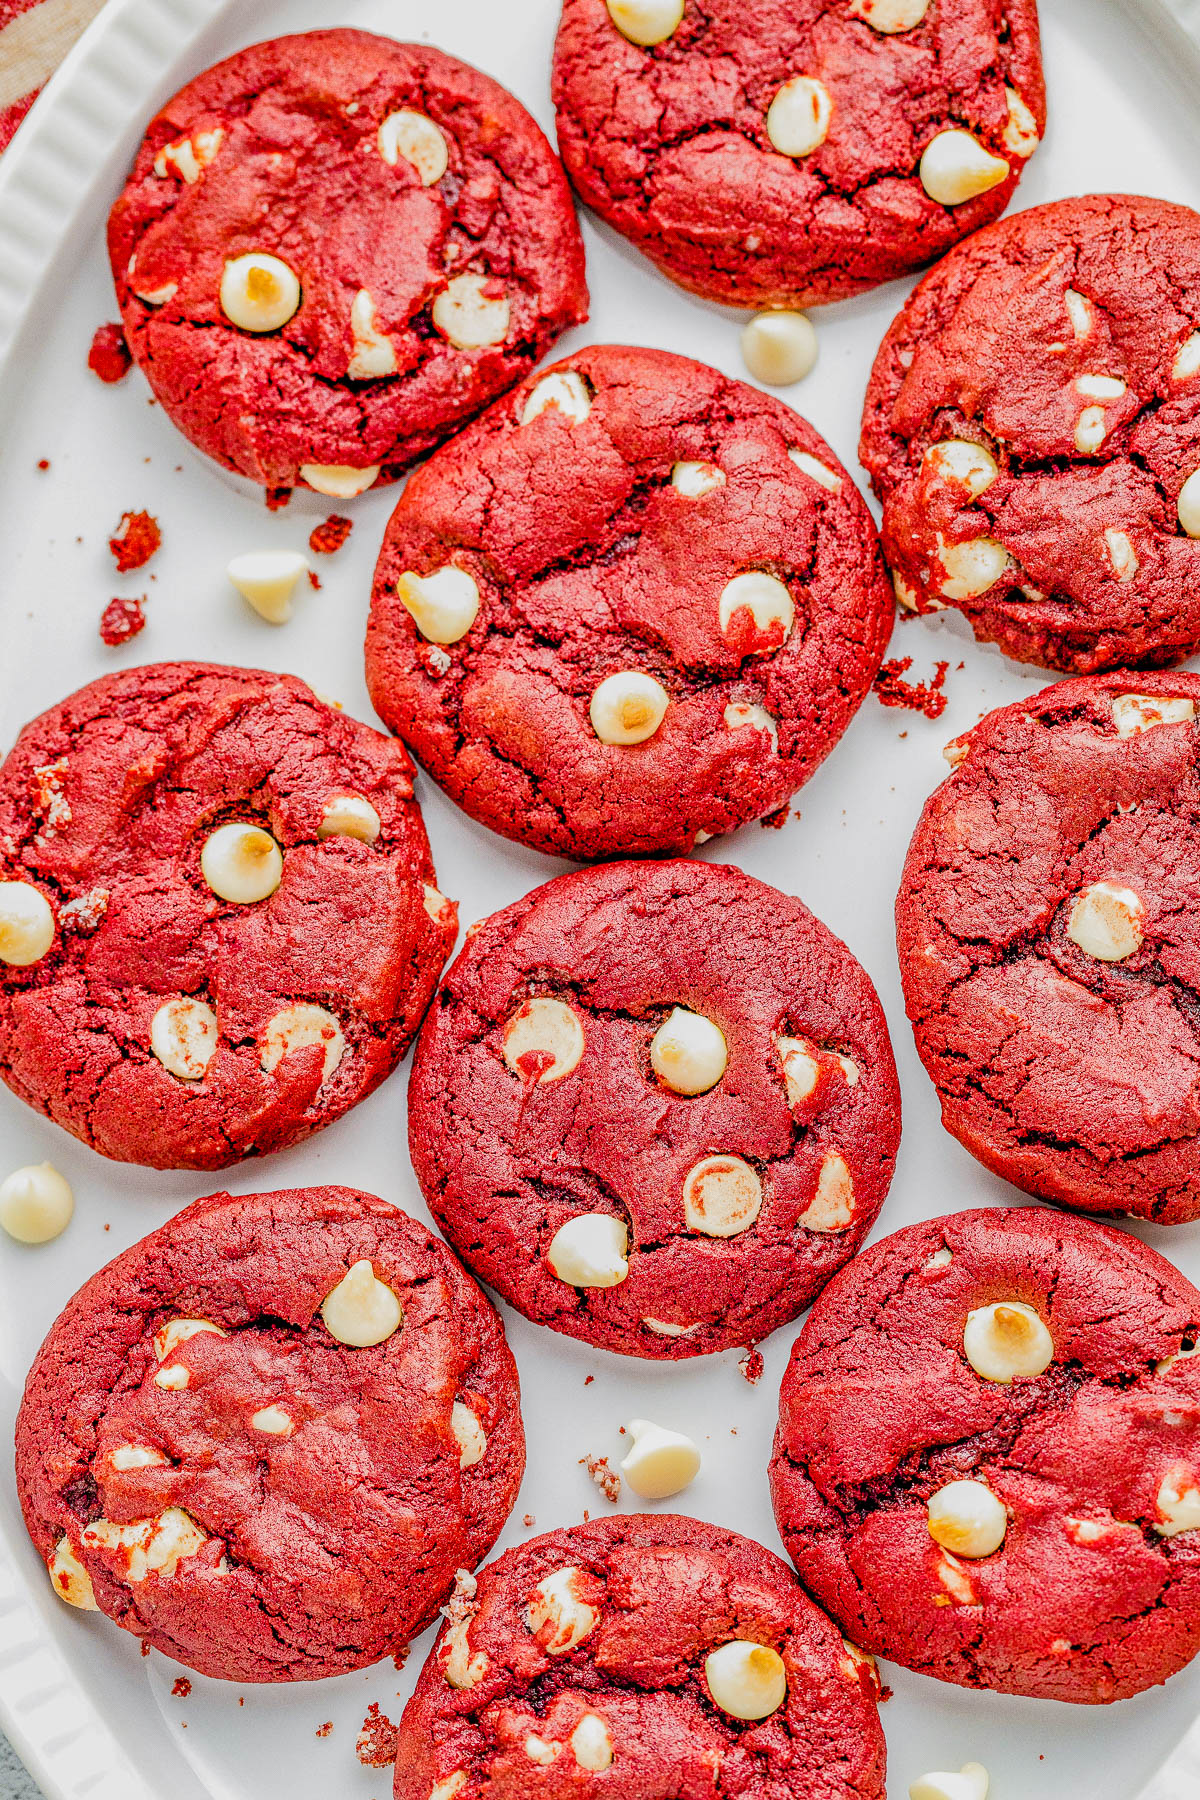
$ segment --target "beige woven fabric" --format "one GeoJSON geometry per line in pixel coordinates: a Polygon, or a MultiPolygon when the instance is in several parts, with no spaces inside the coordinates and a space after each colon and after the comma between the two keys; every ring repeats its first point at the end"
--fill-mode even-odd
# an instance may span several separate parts
{"type": "Polygon", "coordinates": [[[18,15],[0,30],[0,109],[14,104],[44,85],[82,32],[101,9],[105,0],[41,0],[40,4],[18,15]]]}

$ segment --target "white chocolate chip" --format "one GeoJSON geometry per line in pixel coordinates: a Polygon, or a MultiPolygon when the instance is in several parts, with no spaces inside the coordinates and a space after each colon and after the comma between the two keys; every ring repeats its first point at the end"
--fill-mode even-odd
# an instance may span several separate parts
{"type": "Polygon", "coordinates": [[[937,1571],[940,1585],[956,1604],[972,1607],[978,1603],[976,1591],[966,1570],[953,1554],[942,1548],[939,1558],[937,1571]]]}
{"type": "Polygon", "coordinates": [[[733,1155],[713,1155],[701,1159],[688,1172],[683,1185],[683,1210],[687,1228],[709,1236],[725,1238],[740,1234],[754,1224],[761,1210],[763,1191],[758,1173],[747,1161],[733,1155]]]}
{"type": "Polygon", "coordinates": [[[1190,379],[1200,371],[1200,331],[1192,333],[1177,349],[1172,366],[1172,376],[1174,380],[1182,382],[1190,379]]]}
{"type": "Polygon", "coordinates": [[[839,1665],[842,1672],[852,1684],[859,1685],[862,1672],[867,1671],[872,1684],[877,1692],[879,1691],[879,1679],[877,1665],[873,1656],[864,1651],[851,1641],[843,1637],[842,1641],[845,1653],[839,1665]]]}
{"type": "Polygon", "coordinates": [[[642,47],[651,47],[667,40],[674,34],[682,20],[685,8],[685,0],[606,0],[608,13],[614,25],[628,40],[642,47]]]}
{"type": "Polygon", "coordinates": [[[832,100],[824,84],[816,78],[802,75],[789,80],[777,92],[766,114],[766,131],[773,148],[786,157],[797,158],[809,155],[826,140],[832,116],[832,100]]]}
{"type": "Polygon", "coordinates": [[[147,1467],[167,1465],[168,1459],[161,1451],[153,1447],[136,1445],[122,1445],[114,1448],[109,1454],[108,1459],[112,1469],[120,1473],[132,1471],[147,1467]]]}
{"type": "Polygon", "coordinates": [[[270,1435],[291,1436],[295,1429],[295,1422],[285,1410],[277,1405],[271,1404],[255,1412],[251,1418],[251,1425],[255,1430],[270,1435]]]}
{"type": "Polygon", "coordinates": [[[1126,739],[1157,726],[1194,722],[1196,714],[1195,703],[1191,698],[1136,695],[1131,693],[1115,697],[1111,704],[1113,718],[1119,737],[1126,739]]]}
{"type": "Polygon", "coordinates": [[[1006,86],[1008,116],[1002,139],[1005,148],[1014,155],[1022,159],[1028,159],[1038,147],[1040,136],[1036,119],[1032,111],[1017,90],[1010,86],[1006,86]]]}
{"type": "Polygon", "coordinates": [[[1107,435],[1107,423],[1102,406],[1094,405],[1083,409],[1079,416],[1075,429],[1074,438],[1075,447],[1082,454],[1093,454],[1099,450],[1107,435]]]}
{"type": "Polygon", "coordinates": [[[1131,539],[1127,533],[1108,527],[1104,533],[1107,552],[1111,567],[1118,580],[1123,583],[1132,580],[1138,572],[1140,564],[1131,539]]]}
{"type": "Polygon", "coordinates": [[[75,1210],[72,1188],[61,1173],[48,1162],[18,1168],[0,1183],[0,1226],[11,1237],[26,1244],[40,1244],[58,1237],[69,1223],[75,1210]]]}
{"type": "Polygon", "coordinates": [[[1161,1482],[1156,1498],[1156,1504],[1160,1517],[1154,1524],[1154,1531],[1162,1537],[1173,1537],[1182,1533],[1200,1529],[1200,1480],[1193,1471],[1184,1466],[1171,1471],[1161,1482]]]}
{"type": "Polygon", "coordinates": [[[459,1769],[436,1781],[430,1791],[428,1800],[455,1800],[467,1783],[467,1775],[464,1770],[459,1769]]]}
{"type": "Polygon", "coordinates": [[[562,1752],[563,1745],[546,1740],[534,1733],[529,1733],[524,1740],[524,1750],[529,1759],[541,1766],[550,1766],[562,1752]]]}
{"type": "Polygon", "coordinates": [[[506,1022],[503,1035],[503,1056],[508,1069],[532,1084],[544,1084],[561,1080],[575,1069],[584,1054],[585,1035],[582,1021],[577,1011],[564,1000],[540,996],[526,999],[506,1022]]]}
{"type": "Polygon", "coordinates": [[[190,1372],[185,1366],[177,1364],[159,1370],[153,1377],[154,1384],[166,1391],[182,1391],[188,1388],[190,1381],[190,1372]]]}
{"type": "Polygon", "coordinates": [[[568,370],[554,372],[540,380],[529,394],[520,416],[520,425],[526,426],[548,409],[553,408],[572,424],[582,423],[590,413],[592,402],[589,386],[577,372],[568,370]]]}
{"type": "Polygon", "coordinates": [[[552,1627],[550,1635],[543,1643],[543,1649],[551,1656],[564,1654],[589,1635],[599,1621],[599,1611],[579,1596],[576,1585],[580,1575],[578,1567],[566,1566],[553,1572],[538,1583],[525,1610],[525,1622],[531,1633],[538,1634],[547,1624],[552,1627]]]}
{"type": "Polygon", "coordinates": [[[174,281],[168,282],[154,289],[133,285],[136,263],[136,255],[130,257],[126,272],[133,293],[146,304],[157,307],[164,305],[174,296],[178,289],[178,283],[174,281]]]}
{"type": "Polygon", "coordinates": [[[488,1669],[489,1659],[483,1650],[472,1654],[469,1639],[469,1629],[477,1611],[477,1580],[470,1570],[461,1567],[456,1573],[454,1590],[446,1606],[441,1609],[448,1627],[438,1645],[436,1654],[443,1667],[447,1682],[456,1689],[468,1689],[476,1685],[488,1669]]]}
{"type": "Polygon", "coordinates": [[[320,1309],[326,1329],[339,1342],[352,1347],[372,1347],[390,1338],[400,1326],[403,1316],[401,1304],[393,1289],[377,1278],[370,1260],[362,1258],[353,1264],[343,1278],[327,1295],[320,1309]]]}
{"type": "Polygon", "coordinates": [[[1008,568],[1009,556],[1003,544],[991,538],[983,537],[953,544],[945,542],[939,532],[937,540],[938,556],[946,573],[939,590],[946,599],[957,600],[974,598],[992,588],[1008,568]]]}
{"type": "Polygon", "coordinates": [[[958,1772],[934,1771],[919,1777],[909,1785],[909,1800],[987,1800],[989,1785],[988,1771],[978,1762],[967,1762],[958,1772]]]}
{"type": "Polygon", "coordinates": [[[810,373],[817,361],[818,341],[815,329],[805,313],[792,310],[772,310],[757,314],[743,329],[740,340],[742,356],[747,368],[756,380],[771,386],[788,386],[797,383],[810,373]]]}
{"type": "Polygon", "coordinates": [[[164,1003],[157,1009],[151,1021],[150,1044],[152,1053],[168,1072],[181,1080],[193,1081],[202,1079],[218,1048],[219,1030],[216,1015],[205,1002],[189,997],[181,997],[164,1003]]]}
{"type": "Polygon", "coordinates": [[[967,1360],[982,1378],[1000,1384],[1007,1384],[1017,1377],[1031,1378],[1041,1375],[1054,1359],[1054,1344],[1050,1333],[1040,1316],[1032,1306],[1020,1301],[997,1302],[969,1312],[964,1331],[963,1346],[967,1360]]]}
{"type": "Polygon", "coordinates": [[[1190,538],[1200,537],[1200,468],[1186,478],[1181,488],[1177,504],[1177,513],[1181,527],[1190,538]]]}
{"type": "Polygon", "coordinates": [[[353,348],[347,372],[351,379],[362,380],[385,377],[396,372],[398,364],[394,345],[390,337],[378,329],[375,301],[368,289],[361,289],[356,294],[351,306],[350,321],[353,348]]]}
{"type": "Polygon", "coordinates": [[[238,328],[253,333],[268,333],[278,330],[294,316],[301,304],[301,286],[297,274],[281,259],[269,253],[252,252],[225,262],[220,288],[220,304],[227,318],[238,328]]]}
{"type": "Polygon", "coordinates": [[[427,915],[434,924],[440,926],[447,926],[456,921],[454,903],[450,901],[429,883],[422,883],[422,899],[423,907],[427,915]]]}
{"type": "Polygon", "coordinates": [[[59,1538],[48,1564],[48,1571],[53,1589],[59,1599],[79,1610],[88,1611],[99,1611],[90,1577],[75,1553],[66,1535],[59,1538]]]}
{"type": "Polygon", "coordinates": [[[317,836],[322,840],[332,836],[345,836],[369,843],[375,842],[381,830],[380,815],[374,806],[361,795],[348,793],[335,795],[324,806],[317,836]]]}
{"type": "Polygon", "coordinates": [[[1075,381],[1075,389],[1082,397],[1099,401],[1119,399],[1127,393],[1127,385],[1123,379],[1119,378],[1093,374],[1081,374],[1075,381]]]}
{"type": "Polygon", "coordinates": [[[577,1764],[589,1772],[601,1772],[610,1767],[613,1760],[613,1740],[606,1722],[597,1714],[590,1712],[582,1716],[571,1734],[570,1745],[577,1764]]]}
{"type": "Polygon", "coordinates": [[[928,10],[930,0],[852,0],[850,11],[852,15],[861,18],[875,30],[884,34],[902,33],[913,29],[922,22],[928,10]]]}
{"type": "Polygon", "coordinates": [[[703,461],[679,461],[672,466],[671,484],[680,495],[688,499],[699,499],[727,484],[724,471],[714,464],[703,461]]]}
{"type": "Polygon", "coordinates": [[[677,1093],[692,1096],[707,1092],[723,1077],[727,1066],[728,1052],[725,1037],[718,1026],[705,1016],[676,1006],[659,1028],[651,1042],[650,1058],[653,1069],[663,1083],[677,1093]]]}
{"type": "Polygon", "coordinates": [[[665,1321],[647,1315],[641,1319],[642,1325],[657,1335],[668,1337],[678,1337],[693,1334],[699,1327],[698,1322],[685,1324],[665,1321]]]}
{"type": "Polygon", "coordinates": [[[1143,942],[1144,909],[1139,896],[1132,889],[1103,882],[1091,884],[1077,895],[1072,906],[1067,926],[1067,935],[1087,956],[1106,962],[1121,961],[1135,953],[1143,942]]]}
{"type": "Polygon", "coordinates": [[[970,747],[961,740],[955,740],[945,746],[942,753],[944,759],[950,766],[952,770],[956,768],[966,759],[970,747]]]}
{"type": "Polygon", "coordinates": [[[942,1245],[928,1260],[924,1266],[926,1270],[939,1270],[950,1265],[953,1259],[953,1254],[949,1247],[942,1245]]]}
{"type": "Polygon", "coordinates": [[[931,141],[922,154],[919,169],[922,186],[933,201],[945,207],[957,206],[983,194],[1005,181],[1011,171],[1006,159],[992,155],[970,132],[956,128],[942,131],[931,141]]]}
{"type": "Polygon", "coordinates": [[[425,577],[408,572],[401,575],[396,584],[397,596],[414,621],[422,636],[430,642],[443,645],[459,642],[474,624],[480,610],[480,591],[470,572],[448,563],[425,577]]]}
{"type": "Polygon", "coordinates": [[[767,1717],[783,1704],[787,1693],[786,1669],[782,1658],[773,1648],[751,1641],[734,1639],[708,1654],[705,1660],[705,1676],[711,1698],[720,1709],[735,1718],[757,1720],[767,1717]]]}
{"type": "Polygon", "coordinates": [[[0,882],[0,961],[16,967],[30,966],[46,954],[53,942],[55,931],[54,913],[46,897],[32,884],[19,881],[0,882]]]}
{"type": "Polygon", "coordinates": [[[1094,324],[1094,311],[1091,301],[1073,289],[1068,288],[1064,295],[1065,306],[1075,338],[1081,340],[1090,335],[1094,324]]]}
{"type": "Polygon", "coordinates": [[[748,617],[757,641],[752,644],[749,653],[759,654],[774,650],[787,640],[794,626],[795,606],[789,587],[776,577],[761,571],[750,571],[737,576],[724,587],[719,601],[718,616],[722,636],[731,648],[741,649],[745,639],[745,623],[741,615],[748,617]]]}
{"type": "Polygon", "coordinates": [[[920,601],[916,589],[901,575],[897,571],[892,571],[892,582],[898,604],[903,610],[915,613],[919,611],[920,601]]]}
{"type": "Polygon", "coordinates": [[[787,453],[793,464],[817,484],[830,491],[838,491],[842,485],[842,476],[808,452],[797,448],[789,448],[787,453]]]}
{"type": "Polygon", "coordinates": [[[266,1026],[260,1053],[260,1066],[265,1073],[273,1073],[284,1058],[296,1051],[315,1045],[324,1045],[322,1083],[329,1079],[339,1065],[346,1048],[344,1034],[337,1018],[326,1009],[310,1003],[295,1003],[275,1013],[266,1026]]]}
{"type": "Polygon", "coordinates": [[[451,1411],[451,1429],[459,1448],[459,1468],[464,1469],[477,1465],[485,1456],[487,1445],[487,1437],[475,1411],[465,1403],[455,1399],[451,1411]]]}
{"type": "Polygon", "coordinates": [[[932,445],[924,452],[924,461],[931,466],[942,481],[962,488],[972,500],[987,490],[998,478],[999,468],[995,458],[982,446],[965,439],[946,439],[932,445]]]}
{"type": "Polygon", "coordinates": [[[1106,1539],[1119,1527],[1116,1521],[1107,1522],[1100,1520],[1077,1518],[1068,1516],[1065,1521],[1067,1533],[1072,1542],[1080,1546],[1091,1545],[1106,1539]]]}
{"type": "Polygon", "coordinates": [[[153,1351],[157,1361],[162,1364],[180,1345],[196,1335],[209,1334],[223,1337],[228,1335],[222,1328],[207,1320],[188,1318],[176,1318],[169,1321],[154,1334],[153,1351]]]}
{"type": "Polygon", "coordinates": [[[511,320],[511,307],[507,297],[489,297],[486,290],[495,285],[493,277],[470,273],[465,273],[452,278],[433,303],[432,318],[435,326],[457,349],[472,350],[503,343],[507,336],[511,320]]]}
{"type": "Polygon", "coordinates": [[[401,158],[415,169],[424,187],[434,186],[446,172],[449,160],[447,139],[441,129],[426,115],[402,109],[388,114],[381,122],[377,135],[377,145],[380,156],[389,166],[395,166],[401,158]]]}
{"type": "Polygon", "coordinates": [[[628,1275],[628,1231],[623,1221],[607,1213],[580,1214],[564,1223],[555,1234],[547,1251],[547,1260],[558,1279],[573,1287],[604,1288],[620,1285],[628,1275]]]}
{"type": "Polygon", "coordinates": [[[762,706],[755,703],[733,702],[724,707],[723,720],[728,729],[736,730],[748,727],[764,731],[769,735],[773,751],[778,754],[778,731],[775,719],[762,706]]]}
{"type": "Polygon", "coordinates": [[[950,1482],[930,1496],[928,1503],[928,1530],[935,1541],[960,1556],[975,1559],[990,1556],[1003,1542],[1007,1531],[1008,1521],[1006,1509],[989,1487],[976,1480],[963,1479],[950,1482]]]}
{"type": "Polygon", "coordinates": [[[861,1075],[859,1067],[851,1058],[837,1053],[836,1058],[846,1082],[849,1087],[853,1087],[857,1085],[861,1075]]]}
{"type": "Polygon", "coordinates": [[[619,1467],[632,1491],[643,1499],[662,1499],[680,1493],[698,1474],[701,1464],[699,1449],[689,1437],[643,1419],[633,1419],[626,1428],[633,1445],[619,1467]]]}
{"type": "Polygon", "coordinates": [[[266,550],[238,554],[225,566],[228,580],[262,618],[273,624],[281,624],[291,619],[293,594],[300,579],[309,569],[308,559],[297,551],[266,550]]]}
{"type": "Polygon", "coordinates": [[[852,1176],[846,1161],[838,1151],[829,1151],[823,1159],[814,1196],[809,1205],[797,1218],[797,1226],[823,1234],[845,1231],[853,1221],[855,1206],[852,1176]]]}
{"type": "Polygon", "coordinates": [[[181,1561],[196,1554],[209,1540],[186,1511],[172,1507],[157,1517],[121,1525],[99,1518],[83,1528],[82,1539],[85,1547],[125,1553],[125,1578],[134,1585],[143,1582],[152,1572],[166,1579],[175,1574],[181,1561]]]}
{"type": "Polygon", "coordinates": [[[659,681],[642,671],[630,670],[615,673],[602,680],[594,691],[589,706],[589,720],[599,741],[616,746],[636,745],[646,741],[658,731],[669,707],[669,694],[659,681]]]}
{"type": "Polygon", "coordinates": [[[313,490],[329,497],[343,499],[356,497],[371,487],[379,476],[381,465],[358,467],[347,465],[323,465],[308,463],[300,466],[299,477],[313,490]]]}
{"type": "Polygon", "coordinates": [[[283,875],[283,856],[277,841],[260,826],[234,821],[217,828],[205,840],[200,859],[201,872],[209,888],[221,899],[238,904],[253,904],[268,898],[278,887],[283,875]]]}
{"type": "Polygon", "coordinates": [[[806,1041],[792,1038],[776,1039],[776,1047],[785,1080],[789,1106],[794,1106],[811,1097],[819,1081],[820,1067],[812,1046],[806,1041]]]}

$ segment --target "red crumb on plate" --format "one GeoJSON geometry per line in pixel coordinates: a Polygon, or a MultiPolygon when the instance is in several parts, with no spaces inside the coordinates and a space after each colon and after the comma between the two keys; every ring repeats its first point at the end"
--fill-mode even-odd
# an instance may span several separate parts
{"type": "Polygon", "coordinates": [[[192,1685],[189,1679],[185,1677],[177,1677],[174,1682],[171,1691],[172,1697],[185,1698],[190,1696],[192,1689],[192,1685]]]}
{"type": "Polygon", "coordinates": [[[944,712],[948,698],[943,691],[949,661],[940,661],[935,664],[935,675],[930,683],[911,683],[903,678],[912,665],[912,657],[884,661],[874,684],[874,689],[882,705],[890,707],[901,707],[922,713],[930,720],[936,719],[944,712]]]}
{"type": "Polygon", "coordinates": [[[764,1360],[762,1354],[754,1346],[750,1346],[738,1361],[738,1369],[746,1381],[751,1385],[756,1385],[761,1379],[764,1372],[764,1360]]]}
{"type": "Polygon", "coordinates": [[[118,527],[109,541],[109,547],[115,559],[118,571],[123,573],[143,567],[161,546],[162,536],[156,519],[147,512],[129,512],[123,514],[118,527]]]}
{"type": "Polygon", "coordinates": [[[124,598],[114,597],[105,608],[101,616],[99,634],[106,645],[114,647],[127,641],[136,635],[144,628],[146,621],[144,612],[145,596],[124,598]]]}
{"type": "Polygon", "coordinates": [[[318,1738],[324,1738],[329,1736],[333,1729],[333,1721],[329,1720],[316,1728],[315,1735],[318,1738]]]}
{"type": "Polygon", "coordinates": [[[398,1728],[381,1710],[377,1703],[371,1703],[356,1742],[356,1753],[359,1761],[364,1767],[381,1768],[393,1764],[396,1756],[398,1728]]]}
{"type": "Polygon", "coordinates": [[[133,360],[121,326],[115,323],[105,323],[96,330],[89,351],[87,361],[89,369],[102,381],[108,384],[114,384],[122,380],[128,373],[133,360]]]}
{"type": "Polygon", "coordinates": [[[312,530],[308,543],[314,553],[326,555],[335,553],[344,545],[353,527],[353,520],[341,515],[333,514],[312,530]]]}
{"type": "Polygon", "coordinates": [[[579,1459],[580,1465],[585,1467],[591,1479],[607,1500],[615,1504],[620,1499],[621,1485],[621,1478],[609,1465],[607,1458],[593,1456],[589,1454],[579,1459]]]}

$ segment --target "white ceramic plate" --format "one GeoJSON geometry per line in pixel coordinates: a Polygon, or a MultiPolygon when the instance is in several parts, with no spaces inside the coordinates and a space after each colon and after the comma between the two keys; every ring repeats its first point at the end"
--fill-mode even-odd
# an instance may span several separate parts
{"type": "MultiPolygon", "coordinates": [[[[281,631],[257,621],[222,578],[228,556],[257,546],[297,545],[328,508],[309,495],[277,516],[190,451],[149,399],[140,375],[106,390],[84,368],[93,327],[115,315],[103,247],[103,220],[146,120],[160,100],[217,57],[274,33],[344,23],[438,43],[499,77],[552,130],[547,82],[557,0],[112,0],[32,113],[0,167],[0,734],[7,745],[25,719],[110,668],[181,656],[291,669],[368,718],[360,652],[370,574],[393,494],[354,502],[355,534],[281,631]],[[147,572],[115,579],[105,542],[123,510],[146,507],[162,520],[165,547],[147,572]],[[123,651],[105,651],[96,635],[99,612],[112,593],[149,593],[147,630],[123,651]]],[[[397,1719],[429,1640],[399,1674],[390,1663],[326,1683],[244,1690],[194,1677],[188,1699],[171,1695],[178,1668],[105,1622],[59,1605],[22,1530],[7,1456],[0,1482],[0,1718],[52,1800],[148,1800],[148,1796],[387,1800],[390,1772],[360,1769],[353,1745],[369,1701],[397,1719]]],[[[940,721],[882,708],[873,696],[780,832],[752,827],[704,851],[802,896],[849,944],[877,981],[891,1022],[905,1094],[905,1137],[883,1231],[962,1206],[1020,1201],[941,1131],[934,1094],[913,1052],[896,976],[891,910],[904,850],[924,797],[945,773],[939,748],[987,709],[1040,687],[1045,679],[974,646],[955,615],[899,628],[893,654],[912,655],[916,679],[949,657],[949,707],[940,721]]],[[[783,1330],[765,1345],[766,1376],[754,1390],[738,1374],[736,1353],[664,1369],[590,1350],[508,1315],[522,1376],[530,1450],[527,1481],[502,1544],[555,1525],[607,1508],[577,1463],[583,1453],[619,1454],[618,1425],[641,1414],[681,1427],[701,1442],[706,1465],[680,1507],[778,1546],[764,1475],[780,1378],[795,1331],[783,1330]]],[[[1197,204],[1200,1],[1132,0],[1044,0],[1051,130],[1020,191],[1019,205],[1111,187],[1197,204]]],[[[1197,1800],[1199,1776],[1200,1661],[1162,1690],[1101,1710],[969,1693],[887,1666],[894,1697],[884,1708],[894,1800],[920,1771],[979,1759],[991,1770],[995,1800],[1197,1800]]],[[[26,1368],[61,1304],[102,1262],[220,1181],[116,1166],[95,1156],[0,1090],[0,1171],[48,1156],[71,1178],[79,1201],[75,1223],[59,1242],[36,1250],[0,1245],[0,1429],[8,1438],[26,1368]]],[[[686,297],[590,220],[586,223],[593,322],[561,347],[602,340],[650,343],[693,355],[740,376],[736,316],[686,297]]],[[[426,1217],[405,1153],[405,1072],[309,1145],[231,1170],[227,1185],[238,1193],[336,1180],[359,1185],[426,1217]]],[[[853,468],[863,388],[874,350],[905,291],[898,285],[820,315],[821,364],[792,398],[853,468]]],[[[475,827],[425,781],[420,788],[443,889],[460,900],[464,925],[517,897],[562,867],[475,827]]],[[[1143,1233],[1200,1281],[1200,1226],[1143,1233]]]]}

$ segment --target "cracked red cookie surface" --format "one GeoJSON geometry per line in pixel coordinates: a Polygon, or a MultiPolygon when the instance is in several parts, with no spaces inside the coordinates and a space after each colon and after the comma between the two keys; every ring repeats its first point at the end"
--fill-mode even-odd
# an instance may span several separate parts
{"type": "Polygon", "coordinates": [[[109,251],[128,344],[172,420],[198,447],[226,467],[271,490],[302,485],[342,500],[395,477],[531,368],[563,330],[587,316],[583,250],[566,180],[548,142],[524,108],[492,79],[434,49],[341,28],[273,40],[239,52],[193,80],[153,120],[109,222],[109,251]]]}
{"type": "Polygon", "coordinates": [[[1111,1227],[1029,1208],[970,1211],[905,1229],[872,1246],[829,1285],[807,1320],[784,1378],[771,1479],[777,1522],[807,1590],[867,1650],[952,1683],[1077,1703],[1106,1703],[1168,1680],[1200,1650],[1200,1292],[1156,1252],[1111,1227]]]}
{"type": "Polygon", "coordinates": [[[699,840],[777,810],[813,772],[843,733],[875,677],[890,629],[892,600],[872,520],[854,484],[815,430],[782,403],[696,362],[659,351],[608,346],[583,351],[527,382],[414,473],[394,514],[379,558],[367,642],[367,679],[376,709],[457,803],[483,824],[535,847],[579,859],[690,848],[699,840]]]}
{"type": "Polygon", "coordinates": [[[1080,674],[1121,666],[1169,666],[1200,648],[1200,355],[1200,214],[1156,199],[1096,194],[1037,207],[996,224],[958,248],[925,278],[891,327],[877,356],[866,397],[860,456],[883,503],[883,539],[901,604],[921,612],[958,607],[978,637],[1019,660],[1080,674]]]}
{"type": "Polygon", "coordinates": [[[885,1747],[876,1706],[879,1683],[872,1659],[851,1647],[804,1594],[781,1559],[745,1537],[689,1518],[635,1514],[546,1534],[509,1552],[463,1584],[400,1723],[394,1800],[470,1800],[499,1792],[518,1800],[560,1800],[600,1788],[614,1800],[711,1800],[734,1793],[778,1800],[804,1793],[816,1800],[884,1800],[885,1747]]]}
{"type": "Polygon", "coordinates": [[[21,1098],[106,1156],[156,1167],[215,1168],[292,1143],[344,1114],[393,1070],[411,1040],[455,938],[456,909],[439,894],[407,757],[399,744],[336,710],[295,677],[209,664],[153,664],[96,681],[27,725],[0,771],[0,1076],[21,1098]]]}
{"type": "Polygon", "coordinates": [[[199,1200],[111,1263],[82,1288],[53,1325],[30,1372],[17,1426],[17,1483],[27,1526],[59,1597],[77,1608],[101,1611],[154,1648],[202,1673],[239,1682],[310,1680],[352,1670],[399,1650],[434,1617],[461,1567],[473,1567],[491,1548],[515,1499],[525,1459],[517,1374],[497,1313],[427,1228],[381,1200],[340,1186],[199,1200]]]}
{"type": "Polygon", "coordinates": [[[803,7],[781,0],[565,0],[555,59],[553,83],[561,151],[576,189],[591,207],[678,282],[712,300],[746,306],[786,306],[838,299],[920,268],[1002,212],[1045,125],[1045,101],[1035,0],[973,0],[955,6],[928,0],[819,0],[803,7]]]}
{"type": "Polygon", "coordinates": [[[1196,1022],[1200,887],[1194,820],[1200,804],[1200,676],[1124,672],[1063,682],[990,715],[946,751],[954,770],[926,804],[909,850],[896,909],[900,969],[918,1051],[938,1089],[945,1127],[991,1169],[1034,1194],[1086,1211],[1127,1213],[1169,1225],[1200,1216],[1200,1030],[1196,1022]]]}
{"type": "Polygon", "coordinates": [[[641,1357],[680,1358],[753,1343],[801,1311],[865,1238],[890,1185],[900,1130],[899,1092],[884,1017],[870,980],[843,945],[799,902],[729,867],[678,861],[616,864],[559,877],[482,924],[452,966],[420,1036],[409,1093],[410,1149],[426,1199],[450,1241],[478,1274],[528,1317],[595,1344],[641,1357]]]}

